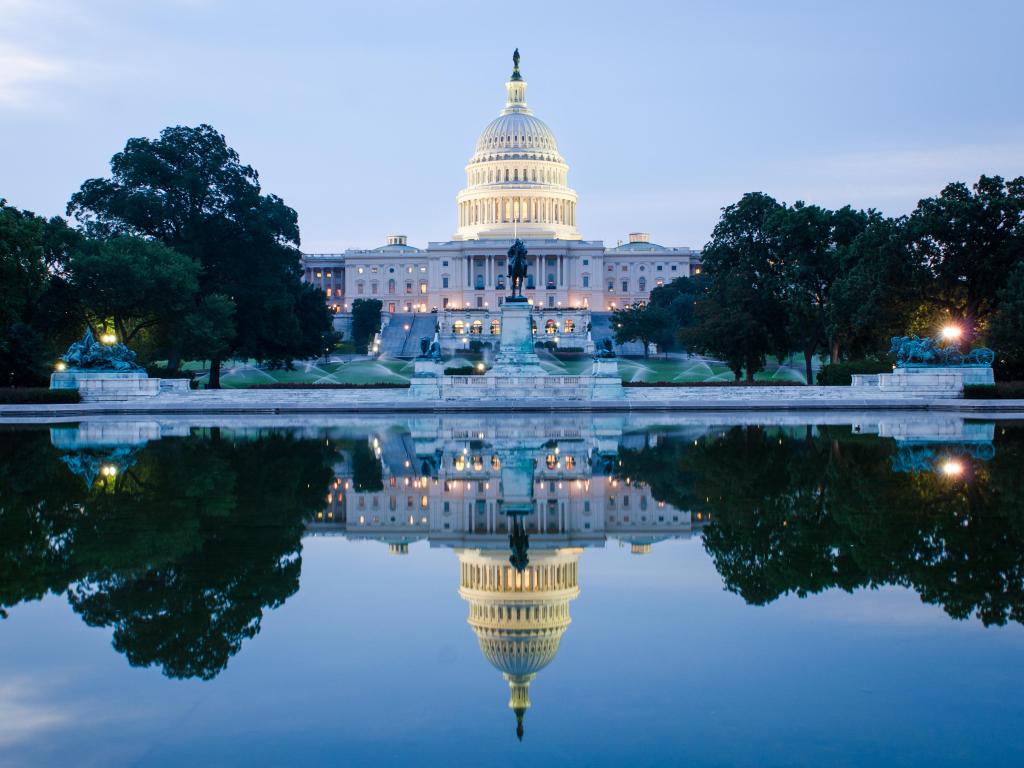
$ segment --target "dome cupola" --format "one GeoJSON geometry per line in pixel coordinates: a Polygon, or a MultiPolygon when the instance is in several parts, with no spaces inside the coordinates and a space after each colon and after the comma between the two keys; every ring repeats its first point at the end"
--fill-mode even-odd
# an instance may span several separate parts
{"type": "Polygon", "coordinates": [[[560,154],[553,132],[526,104],[526,85],[519,68],[518,48],[513,56],[514,68],[506,87],[506,104],[500,114],[485,127],[478,139],[475,152],[466,167],[467,185],[458,195],[458,230],[454,239],[507,238],[515,234],[527,238],[581,239],[576,230],[576,193],[568,187],[568,166],[560,154]]]}

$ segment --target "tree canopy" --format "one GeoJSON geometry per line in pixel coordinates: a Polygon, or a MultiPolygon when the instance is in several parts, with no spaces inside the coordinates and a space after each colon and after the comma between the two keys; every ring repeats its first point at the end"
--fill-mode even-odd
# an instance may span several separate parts
{"type": "MultiPolygon", "coordinates": [[[[279,197],[261,192],[257,171],[242,162],[223,136],[207,124],[194,127],[175,126],[164,129],[157,139],[133,138],[111,159],[111,178],[88,179],[72,197],[67,210],[93,236],[127,235],[154,239],[200,264],[199,289],[193,309],[202,310],[204,296],[220,295],[222,317],[225,299],[234,303],[232,335],[222,334],[202,356],[211,360],[211,386],[219,386],[220,361],[228,354],[280,362],[320,354],[331,331],[331,318],[322,299],[316,312],[310,297],[311,288],[301,284],[298,217],[279,197]]],[[[208,304],[202,317],[211,318],[208,304]]]]}

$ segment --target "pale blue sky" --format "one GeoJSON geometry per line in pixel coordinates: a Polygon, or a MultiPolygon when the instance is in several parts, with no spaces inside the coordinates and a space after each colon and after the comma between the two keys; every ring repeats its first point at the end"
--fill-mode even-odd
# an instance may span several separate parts
{"type": "Polygon", "coordinates": [[[900,215],[950,180],[973,181],[982,172],[1024,175],[1024,103],[1021,93],[1020,33],[1024,26],[1023,2],[588,2],[270,2],[214,0],[0,0],[0,196],[20,207],[55,215],[86,177],[107,174],[109,158],[133,135],[155,136],[164,125],[209,122],[260,172],[265,190],[279,195],[298,212],[305,251],[381,245],[387,233],[406,233],[414,245],[449,238],[455,230],[455,202],[477,134],[502,108],[511,50],[520,47],[531,107],[553,128],[579,196],[579,229],[586,238],[614,242],[634,230],[649,231],[657,243],[702,247],[723,206],[752,190],[836,207],[846,203],[900,215]]]}

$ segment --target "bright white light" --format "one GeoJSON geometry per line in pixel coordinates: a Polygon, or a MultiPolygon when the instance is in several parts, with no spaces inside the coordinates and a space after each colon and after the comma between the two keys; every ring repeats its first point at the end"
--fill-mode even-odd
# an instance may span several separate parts
{"type": "Polygon", "coordinates": [[[942,473],[951,477],[960,477],[964,472],[964,465],[958,460],[951,459],[944,462],[941,466],[942,473]]]}
{"type": "Polygon", "coordinates": [[[958,325],[947,325],[942,328],[941,334],[944,339],[948,341],[953,341],[958,340],[962,337],[963,331],[958,325]]]}

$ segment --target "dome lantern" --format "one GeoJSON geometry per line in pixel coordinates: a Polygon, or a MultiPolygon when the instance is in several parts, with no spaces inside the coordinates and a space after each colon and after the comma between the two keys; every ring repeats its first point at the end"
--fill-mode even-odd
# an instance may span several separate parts
{"type": "Polygon", "coordinates": [[[535,116],[526,101],[526,83],[519,69],[519,54],[516,48],[513,73],[506,83],[506,103],[498,117],[490,122],[480,134],[475,152],[465,168],[467,186],[457,195],[458,225],[454,240],[520,237],[539,239],[581,239],[576,229],[576,193],[568,185],[568,166],[560,154],[553,132],[543,121],[535,116]]]}

